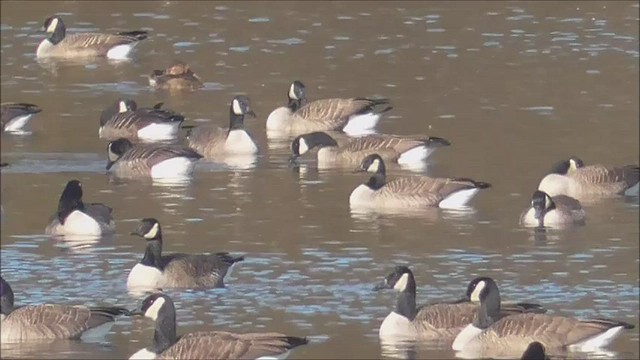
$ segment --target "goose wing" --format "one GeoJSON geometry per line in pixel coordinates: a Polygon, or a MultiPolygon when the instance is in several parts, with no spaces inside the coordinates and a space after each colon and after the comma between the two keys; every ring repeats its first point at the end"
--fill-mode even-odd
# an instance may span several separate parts
{"type": "Polygon", "coordinates": [[[388,182],[380,191],[380,196],[389,196],[400,195],[425,199],[430,203],[436,204],[454,192],[466,189],[470,189],[478,187],[476,183],[471,180],[466,179],[446,178],[433,178],[424,176],[422,177],[407,177],[397,178],[388,182]]]}
{"type": "Polygon", "coordinates": [[[360,98],[340,99],[342,98],[332,98],[330,99],[322,99],[309,102],[298,109],[294,114],[298,118],[313,122],[326,124],[327,129],[341,129],[349,120],[351,116],[373,111],[374,107],[381,104],[387,104],[387,100],[375,100],[360,98]]]}
{"type": "Polygon", "coordinates": [[[221,253],[196,255],[178,254],[173,254],[162,257],[166,282],[171,285],[178,287],[182,284],[189,283],[187,287],[216,287],[223,286],[223,279],[231,265],[244,259],[243,257],[234,257],[224,252],[221,253]]]}
{"type": "Polygon", "coordinates": [[[390,149],[394,151],[398,154],[402,153],[416,147],[424,145],[426,140],[422,140],[418,138],[403,137],[391,135],[381,135],[369,135],[356,138],[351,141],[342,148],[346,151],[351,152],[367,151],[383,149],[390,149]]]}
{"type": "Polygon", "coordinates": [[[564,195],[558,195],[551,198],[555,204],[557,209],[562,212],[577,213],[575,212],[585,213],[580,203],[577,199],[564,195]]]}
{"type": "Polygon", "coordinates": [[[188,145],[203,155],[208,152],[213,152],[215,149],[223,147],[226,142],[228,133],[228,129],[224,129],[211,124],[204,125],[201,125],[191,129],[188,135],[188,145]]]}
{"type": "Polygon", "coordinates": [[[582,320],[559,316],[552,316],[544,314],[527,313],[518,315],[508,316],[496,322],[477,338],[485,343],[499,342],[510,339],[521,343],[523,350],[530,342],[539,341],[548,348],[558,348],[578,343],[616,326],[631,326],[625,323],[599,319],[593,320],[582,320]]]}
{"type": "Polygon", "coordinates": [[[113,221],[112,215],[112,208],[101,203],[91,203],[89,204],[85,204],[84,212],[92,217],[98,221],[103,223],[108,224],[113,221]]]}
{"type": "Polygon", "coordinates": [[[439,303],[423,306],[419,308],[416,316],[414,322],[419,331],[439,333],[442,336],[455,336],[463,327],[472,322],[478,306],[466,301],[465,303],[439,303]]]}
{"type": "Polygon", "coordinates": [[[133,129],[137,130],[146,126],[156,123],[179,122],[184,121],[184,117],[174,113],[174,112],[162,109],[142,109],[134,111],[119,112],[102,122],[101,126],[110,127],[117,129],[133,129]]]}
{"type": "MultiPolygon", "coordinates": [[[[602,165],[591,165],[586,167],[569,172],[569,176],[582,183],[595,184],[599,184],[618,183],[626,185],[628,187],[635,185],[640,180],[640,168],[636,165],[629,165],[621,167],[609,168],[602,165]]],[[[625,190],[622,187],[620,191],[625,190]]]]}
{"type": "Polygon", "coordinates": [[[42,111],[37,105],[26,103],[5,103],[0,105],[0,117],[3,124],[18,116],[23,116],[25,115],[38,113],[42,111]]]}
{"type": "Polygon", "coordinates": [[[254,359],[264,356],[273,356],[282,354],[295,347],[307,343],[306,339],[293,337],[277,333],[255,333],[237,334],[226,332],[195,332],[183,336],[172,346],[160,354],[157,359],[254,359]]]}
{"type": "Polygon", "coordinates": [[[118,161],[129,161],[143,164],[150,169],[150,168],[159,163],[166,160],[177,157],[183,157],[197,159],[203,157],[194,150],[190,148],[178,145],[158,145],[151,144],[149,145],[139,145],[132,148],[125,153],[118,161]]]}
{"type": "Polygon", "coordinates": [[[2,323],[2,327],[8,330],[19,329],[22,333],[22,338],[35,339],[74,339],[79,337],[83,331],[87,330],[91,314],[88,308],[81,306],[60,305],[54,304],[43,304],[45,305],[25,306],[15,309],[2,323]]]}
{"type": "Polygon", "coordinates": [[[86,48],[97,49],[106,53],[108,51],[115,46],[120,45],[129,44],[147,38],[147,31],[133,31],[131,32],[125,32],[114,34],[92,33],[77,33],[67,34],[62,44],[67,44],[76,48],[86,48]]]}

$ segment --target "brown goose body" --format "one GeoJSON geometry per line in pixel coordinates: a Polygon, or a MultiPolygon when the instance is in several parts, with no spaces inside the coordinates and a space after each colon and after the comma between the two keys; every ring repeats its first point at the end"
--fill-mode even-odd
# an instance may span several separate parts
{"type": "Polygon", "coordinates": [[[157,293],[146,297],[140,308],[134,314],[143,315],[156,321],[153,342],[149,347],[141,349],[130,357],[130,359],[247,359],[269,358],[284,359],[292,349],[309,343],[306,338],[291,336],[275,332],[255,333],[235,333],[220,331],[201,331],[178,336],[176,330],[176,316],[174,303],[167,294],[157,293]]]}
{"type": "Polygon", "coordinates": [[[523,212],[520,217],[520,223],[527,226],[541,226],[562,227],[577,224],[584,224],[586,221],[586,213],[579,201],[571,197],[563,195],[559,195],[551,197],[547,194],[538,190],[533,195],[532,205],[523,212]],[[539,207],[541,219],[536,217],[537,212],[536,207],[539,207]],[[540,205],[535,204],[537,200],[540,205]]]}
{"type": "Polygon", "coordinates": [[[615,196],[624,194],[628,191],[632,191],[637,195],[637,189],[640,178],[640,167],[637,165],[628,165],[620,167],[609,167],[602,165],[585,165],[579,158],[572,158],[568,160],[563,161],[554,166],[552,172],[544,177],[539,184],[538,189],[547,193],[551,196],[562,195],[566,195],[584,202],[595,200],[601,198],[615,196]]]}
{"type": "Polygon", "coordinates": [[[104,110],[100,118],[99,137],[110,141],[125,138],[132,141],[162,141],[173,140],[177,138],[180,127],[184,120],[184,116],[178,114],[172,111],[159,108],[163,103],[158,104],[153,108],[142,108],[138,109],[135,101],[127,99],[128,100],[121,100],[117,103],[104,110]]]}
{"type": "Polygon", "coordinates": [[[44,25],[45,30],[49,36],[41,42],[36,51],[37,58],[85,58],[105,56],[111,58],[117,59],[126,58],[128,53],[138,42],[147,38],[147,32],[142,30],[125,32],[121,32],[113,34],[97,33],[82,33],[66,34],[66,28],[61,18],[57,16],[46,18],[44,25]]]}
{"type": "Polygon", "coordinates": [[[209,124],[198,126],[190,130],[187,136],[189,146],[208,159],[217,160],[224,159],[224,157],[237,155],[244,156],[255,156],[258,152],[258,148],[254,140],[245,129],[244,122],[245,115],[256,117],[250,106],[249,98],[240,94],[232,100],[229,110],[229,127],[225,129],[209,124]]]}
{"type": "Polygon", "coordinates": [[[634,327],[626,323],[602,319],[588,320],[581,320],[573,318],[543,314],[534,314],[528,313],[506,317],[495,322],[466,346],[465,352],[471,351],[491,357],[516,356],[525,352],[530,343],[536,341],[542,344],[550,354],[560,354],[564,353],[573,346],[580,346],[580,343],[604,334],[608,331],[614,332],[634,327]]]}
{"type": "Polygon", "coordinates": [[[219,331],[186,333],[173,345],[158,355],[157,359],[256,359],[263,356],[281,356],[291,349],[307,343],[306,339],[289,336],[279,333],[235,333],[219,331]]]}
{"type": "Polygon", "coordinates": [[[318,168],[341,167],[349,167],[356,168],[368,155],[377,154],[381,156],[385,162],[391,162],[409,165],[424,164],[424,160],[431,154],[435,148],[451,145],[448,141],[441,138],[415,135],[411,136],[403,136],[383,134],[373,134],[354,138],[341,145],[332,137],[324,132],[313,132],[296,137],[292,143],[292,151],[294,156],[299,156],[316,147],[320,147],[317,153],[318,168]]]}
{"type": "Polygon", "coordinates": [[[358,171],[374,172],[368,182],[357,187],[352,192],[349,199],[351,207],[381,208],[396,209],[421,209],[433,207],[450,208],[460,208],[466,206],[467,202],[481,189],[489,188],[490,184],[463,178],[434,178],[423,176],[419,176],[397,178],[390,181],[386,181],[386,171],[384,161],[377,153],[366,157],[362,162],[358,171]]]}
{"type": "Polygon", "coordinates": [[[532,342],[538,342],[552,354],[562,353],[568,350],[585,352],[596,351],[606,346],[625,329],[631,329],[635,327],[625,322],[603,319],[581,320],[569,317],[530,313],[520,314],[499,318],[501,306],[500,292],[494,280],[488,277],[480,278],[476,286],[476,296],[480,302],[480,306],[472,322],[467,325],[456,337],[452,345],[452,349],[459,352],[457,356],[489,357],[493,358],[502,357],[518,358],[525,351],[532,342]]]}
{"type": "Polygon", "coordinates": [[[266,127],[268,132],[287,133],[292,136],[317,131],[343,131],[355,135],[370,132],[376,125],[382,113],[392,109],[387,99],[349,98],[331,98],[308,101],[306,97],[304,85],[299,81],[294,81],[290,86],[288,93],[288,105],[275,109],[267,118],[266,127]]]}
{"type": "Polygon", "coordinates": [[[243,257],[233,257],[223,251],[222,253],[195,255],[175,253],[176,254],[163,255],[161,261],[163,265],[162,271],[163,275],[156,287],[163,288],[205,288],[224,287],[224,278],[233,264],[244,259],[243,257]]]}
{"type": "Polygon", "coordinates": [[[1,285],[2,320],[0,327],[1,339],[2,343],[37,341],[63,339],[80,339],[86,336],[95,335],[106,333],[118,315],[129,314],[129,310],[118,307],[90,307],[74,305],[48,304],[14,307],[14,298],[12,289],[4,279],[0,278],[1,285]],[[93,335],[91,330],[95,330],[93,335]],[[99,326],[103,329],[98,330],[99,326]]]}
{"type": "Polygon", "coordinates": [[[155,144],[139,144],[134,146],[127,140],[121,138],[109,144],[109,161],[107,165],[107,172],[112,175],[119,178],[142,178],[146,177],[159,178],[166,178],[188,176],[192,173],[196,161],[203,157],[192,149],[179,145],[155,144]],[[166,161],[170,161],[178,158],[178,162],[176,166],[165,167],[162,172],[156,170],[158,165],[163,166],[166,161]],[[124,144],[116,154],[111,150],[116,144],[124,144]]]}
{"type": "Polygon", "coordinates": [[[23,129],[26,124],[31,118],[34,115],[42,111],[37,105],[26,103],[4,103],[0,105],[0,126],[3,131],[19,131],[23,129]]]}

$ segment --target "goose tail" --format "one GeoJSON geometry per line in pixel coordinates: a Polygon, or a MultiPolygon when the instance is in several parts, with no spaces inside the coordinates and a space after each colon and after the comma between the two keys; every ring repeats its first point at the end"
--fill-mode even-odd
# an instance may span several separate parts
{"type": "Polygon", "coordinates": [[[135,31],[120,32],[116,34],[118,35],[130,37],[131,37],[139,41],[142,40],[146,39],[148,36],[148,31],[137,30],[135,31]]]}

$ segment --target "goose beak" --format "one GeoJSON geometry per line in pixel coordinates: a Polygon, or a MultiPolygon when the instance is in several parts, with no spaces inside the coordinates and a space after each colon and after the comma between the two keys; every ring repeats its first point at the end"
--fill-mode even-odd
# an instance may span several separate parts
{"type": "Polygon", "coordinates": [[[435,137],[430,137],[428,140],[428,142],[429,146],[434,147],[439,147],[450,146],[451,144],[449,141],[443,138],[435,137]]]}
{"type": "Polygon", "coordinates": [[[544,210],[545,209],[536,207],[535,209],[534,207],[534,218],[540,220],[538,221],[542,221],[544,217],[544,210]]]}
{"type": "Polygon", "coordinates": [[[298,166],[299,164],[297,160],[298,157],[295,155],[291,155],[288,160],[288,164],[290,168],[291,167],[298,166]]]}
{"type": "Polygon", "coordinates": [[[385,289],[391,289],[392,287],[387,283],[386,279],[374,286],[373,291],[379,291],[385,289]]]}
{"type": "Polygon", "coordinates": [[[254,111],[250,109],[246,114],[247,115],[252,117],[255,118],[257,117],[254,111]]]}
{"type": "Polygon", "coordinates": [[[143,237],[143,235],[142,235],[136,231],[132,232],[130,232],[130,235],[139,236],[139,237],[143,237]]]}
{"type": "Polygon", "coordinates": [[[144,311],[143,313],[139,307],[136,308],[130,311],[129,312],[128,316],[144,316],[144,311]]]}
{"type": "Polygon", "coordinates": [[[353,173],[357,173],[366,172],[366,169],[362,168],[363,167],[359,167],[355,169],[354,168],[353,173]]]}

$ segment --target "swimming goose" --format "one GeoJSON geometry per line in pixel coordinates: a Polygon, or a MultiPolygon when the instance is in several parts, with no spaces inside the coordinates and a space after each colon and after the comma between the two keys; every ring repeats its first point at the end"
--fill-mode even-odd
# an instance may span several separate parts
{"type": "Polygon", "coordinates": [[[541,343],[536,341],[529,344],[525,351],[522,355],[521,360],[547,360],[551,359],[546,355],[546,350],[541,343]]]}
{"type": "Polygon", "coordinates": [[[37,105],[26,103],[4,103],[0,105],[0,124],[2,128],[2,131],[11,132],[20,132],[24,130],[24,128],[33,115],[42,111],[37,105]]]}
{"type": "Polygon", "coordinates": [[[0,299],[1,320],[0,324],[1,342],[6,343],[62,339],[81,339],[98,338],[106,334],[110,329],[118,315],[130,315],[129,310],[119,307],[90,307],[74,305],[47,304],[14,307],[14,295],[10,285],[0,276],[0,299]]]}
{"type": "Polygon", "coordinates": [[[82,33],[66,34],[66,28],[60,16],[54,16],[46,19],[44,23],[44,30],[49,36],[40,43],[37,49],[36,54],[37,58],[74,58],[104,56],[113,59],[126,59],[128,54],[135,45],[140,41],[147,38],[147,32],[139,30],[137,31],[121,32],[114,34],[92,33],[82,33]]]}
{"type": "Polygon", "coordinates": [[[76,180],[71,180],[66,185],[59,199],[57,212],[52,216],[49,223],[45,229],[45,233],[49,235],[75,235],[98,236],[115,232],[115,224],[111,215],[112,209],[104,204],[98,203],[85,204],[82,200],[83,193],[80,181],[76,180]]]}
{"type": "MultiPolygon", "coordinates": [[[[410,269],[405,266],[396,266],[374,290],[393,289],[399,293],[394,310],[385,318],[380,327],[379,332],[380,339],[401,338],[447,341],[452,341],[461,329],[472,321],[475,314],[480,305],[476,286],[483,278],[476,278],[469,283],[464,297],[458,301],[427,304],[416,308],[416,286],[414,276],[410,269]]],[[[509,315],[530,312],[543,313],[547,310],[538,304],[522,303],[514,303],[504,307],[499,316],[504,317],[509,315]]]]}
{"type": "Polygon", "coordinates": [[[338,130],[353,135],[368,133],[375,127],[380,118],[381,114],[392,109],[387,99],[347,98],[337,98],[323,99],[307,102],[304,85],[296,80],[290,86],[288,93],[288,105],[273,110],[268,117],[266,124],[267,131],[284,132],[296,135],[316,131],[338,130]]]}
{"type": "Polygon", "coordinates": [[[291,144],[292,161],[316,147],[320,147],[317,153],[318,167],[325,168],[339,165],[355,167],[359,165],[366,156],[376,153],[386,161],[412,166],[419,164],[423,165],[425,160],[436,148],[451,145],[447,140],[436,137],[414,136],[401,136],[381,134],[370,135],[354,138],[341,147],[331,136],[324,132],[313,132],[296,137],[291,144]]]}
{"type": "Polygon", "coordinates": [[[549,351],[565,350],[586,352],[594,351],[606,346],[625,329],[632,329],[634,326],[624,322],[605,319],[581,320],[569,317],[530,313],[513,315],[498,320],[497,316],[501,310],[500,295],[497,285],[492,279],[488,278],[476,285],[481,304],[474,320],[463,329],[457,336],[452,345],[453,350],[460,351],[464,354],[472,354],[485,357],[506,356],[516,357],[523,353],[531,342],[538,341],[549,351]]]}
{"type": "Polygon", "coordinates": [[[606,197],[624,194],[629,195],[638,195],[640,175],[640,167],[636,165],[628,165],[620,167],[607,167],[603,165],[585,165],[581,159],[572,157],[567,160],[561,161],[554,166],[549,174],[543,177],[537,189],[545,192],[551,196],[566,195],[581,201],[587,201],[602,197],[606,197]]]}
{"type": "Polygon", "coordinates": [[[142,315],[155,321],[155,326],[153,342],[150,347],[141,349],[130,357],[130,359],[285,359],[292,349],[308,343],[307,339],[273,332],[265,333],[235,333],[220,331],[202,331],[176,336],[176,316],[175,305],[168,295],[160,293],[150,295],[144,299],[139,309],[133,314],[142,315]]]}
{"type": "Polygon", "coordinates": [[[200,78],[190,69],[188,65],[180,61],[176,61],[171,66],[164,70],[154,70],[149,76],[149,82],[151,87],[162,89],[181,90],[195,90],[204,86],[200,78]]]}
{"type": "Polygon", "coordinates": [[[138,109],[136,102],[130,99],[121,99],[116,104],[105,109],[101,115],[100,120],[99,137],[109,140],[115,140],[119,138],[125,138],[132,141],[140,140],[147,141],[153,141],[172,140],[177,138],[180,127],[185,117],[168,110],[161,109],[162,102],[158,104],[153,108],[142,108],[138,109]],[[117,111],[113,110],[117,107],[117,111]]]}
{"type": "Polygon", "coordinates": [[[233,98],[229,111],[230,115],[229,129],[220,128],[213,125],[202,125],[191,129],[188,135],[188,145],[206,158],[211,159],[215,159],[220,156],[227,155],[252,155],[258,153],[258,148],[254,141],[244,128],[244,119],[245,115],[256,116],[250,106],[249,97],[240,95],[233,98]]]}
{"type": "Polygon", "coordinates": [[[531,206],[523,212],[520,218],[521,223],[528,226],[559,226],[575,224],[585,224],[586,214],[579,201],[571,197],[563,195],[551,196],[542,191],[538,190],[532,194],[531,206]]]}
{"type": "Polygon", "coordinates": [[[108,162],[106,168],[108,173],[119,178],[131,178],[150,177],[154,179],[175,179],[188,177],[192,174],[196,161],[203,157],[192,149],[179,145],[157,144],[139,144],[135,146],[127,139],[122,138],[108,143],[108,162]]]}
{"type": "Polygon", "coordinates": [[[387,208],[401,209],[412,208],[416,209],[432,207],[449,208],[462,208],[474,197],[479,190],[489,188],[490,184],[463,178],[433,178],[424,176],[416,177],[407,177],[397,178],[387,182],[384,160],[377,154],[373,154],[366,157],[356,171],[374,172],[369,181],[355,188],[348,199],[352,207],[387,208]]]}
{"type": "Polygon", "coordinates": [[[234,264],[244,260],[243,256],[235,257],[226,252],[211,254],[192,255],[177,253],[162,256],[162,249],[163,241],[160,223],[155,218],[146,218],[141,220],[139,227],[130,234],[139,236],[145,239],[147,244],[144,256],[140,262],[134,266],[128,276],[127,283],[127,288],[201,288],[224,287],[224,278],[234,264]]]}

